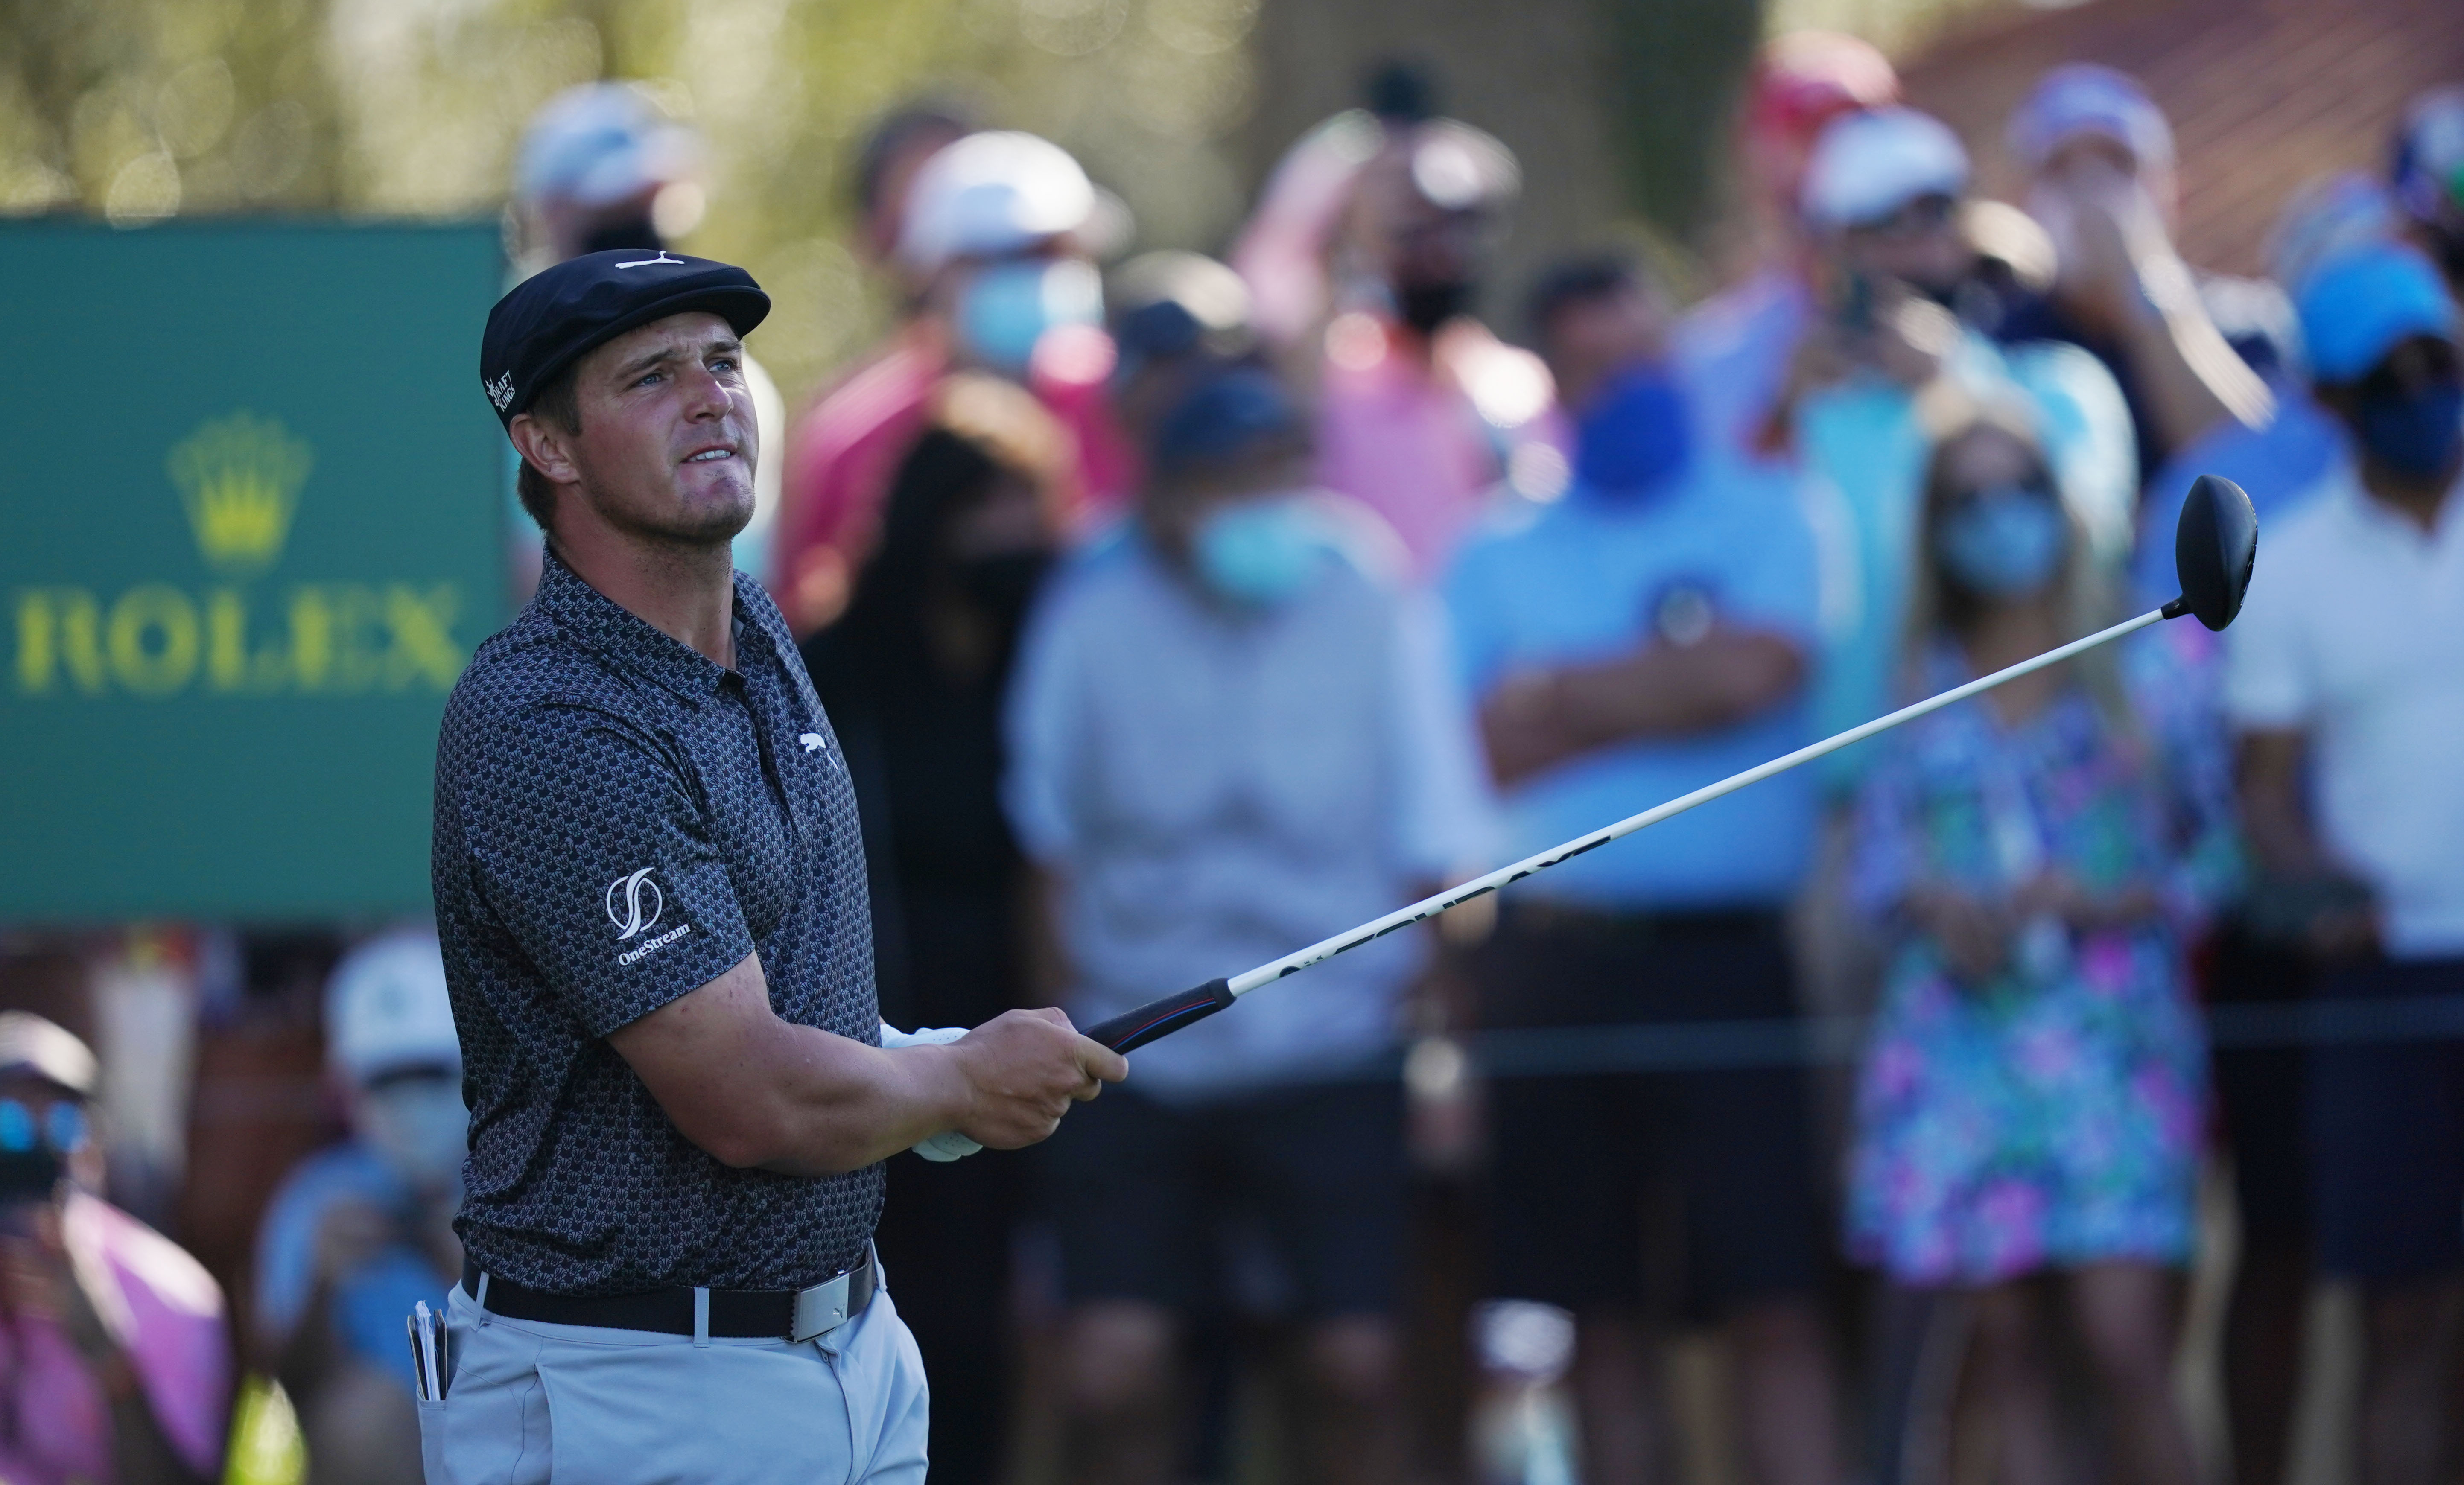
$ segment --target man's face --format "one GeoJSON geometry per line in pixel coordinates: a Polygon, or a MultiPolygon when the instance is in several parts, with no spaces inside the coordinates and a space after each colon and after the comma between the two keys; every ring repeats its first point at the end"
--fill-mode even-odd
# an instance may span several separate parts
{"type": "Polygon", "coordinates": [[[1944,293],[1955,287],[1971,268],[1974,254],[1958,230],[1956,200],[1945,194],[1927,194],[1912,199],[1882,220],[1848,229],[1841,238],[1843,264],[1853,272],[1871,277],[1895,279],[1925,292],[1944,293]]]}
{"type": "Polygon", "coordinates": [[[516,437],[527,457],[565,491],[563,501],[585,500],[598,518],[621,532],[671,544],[702,547],[724,544],[746,525],[754,512],[754,468],[759,450],[751,397],[743,375],[741,343],[727,323],[714,313],[689,312],[656,321],[613,339],[585,356],[575,372],[580,431],[568,431],[527,413],[515,419],[516,437]]]}
{"type": "Polygon", "coordinates": [[[1663,349],[1667,319],[1663,306],[1641,287],[1629,285],[1614,293],[1569,303],[1549,317],[1544,346],[1564,405],[1579,411],[1609,377],[1629,366],[1660,357],[1663,349]]]}

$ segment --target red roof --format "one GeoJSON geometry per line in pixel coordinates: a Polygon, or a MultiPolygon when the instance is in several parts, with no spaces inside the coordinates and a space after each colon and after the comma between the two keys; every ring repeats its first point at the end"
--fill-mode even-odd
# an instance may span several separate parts
{"type": "Polygon", "coordinates": [[[2225,272],[2261,273],[2266,237],[2290,193],[2316,177],[2337,169],[2385,170],[2392,128],[2409,99],[2427,87],[2464,79],[2464,4],[2456,0],[2091,0],[2067,10],[2001,10],[1933,43],[1902,66],[1909,101],[1942,117],[1964,136],[1976,161],[1984,192],[2016,201],[2020,180],[2000,141],[2007,114],[2042,72],[2064,61],[2101,62],[2139,77],[2170,119],[2178,142],[2182,250],[2189,262],[2225,272]]]}

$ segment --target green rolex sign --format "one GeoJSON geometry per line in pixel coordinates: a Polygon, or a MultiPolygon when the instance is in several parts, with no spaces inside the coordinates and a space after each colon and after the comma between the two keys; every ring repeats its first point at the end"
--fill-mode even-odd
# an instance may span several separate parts
{"type": "Polygon", "coordinates": [[[506,455],[475,380],[478,334],[503,278],[495,228],[177,223],[136,231],[39,221],[0,227],[0,398],[11,410],[13,454],[0,470],[0,921],[25,923],[182,916],[274,921],[425,910],[434,742],[443,703],[476,642],[502,623],[506,455]]]}

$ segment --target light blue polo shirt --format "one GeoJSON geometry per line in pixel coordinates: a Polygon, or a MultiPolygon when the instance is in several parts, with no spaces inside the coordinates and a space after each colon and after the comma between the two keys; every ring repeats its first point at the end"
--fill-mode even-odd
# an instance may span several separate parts
{"type": "MultiPolygon", "coordinates": [[[[1817,566],[1814,537],[1792,479],[1711,460],[1661,491],[1626,504],[1578,485],[1557,503],[1500,515],[1463,551],[1445,583],[1464,692],[1481,699],[1512,673],[1615,658],[1652,638],[1660,606],[1684,588],[1700,592],[1724,622],[1781,631],[1804,647],[1810,671],[1816,662],[1817,566]]],[[[1808,867],[1816,833],[1816,784],[1798,769],[1671,819],[1516,885],[1511,891],[1605,910],[1685,910],[1780,906],[1794,890],[1808,867]]],[[[1592,752],[1523,781],[1504,797],[1506,861],[1523,858],[1811,742],[1811,705],[1804,691],[1742,722],[1696,736],[1635,741],[1592,752]]]]}

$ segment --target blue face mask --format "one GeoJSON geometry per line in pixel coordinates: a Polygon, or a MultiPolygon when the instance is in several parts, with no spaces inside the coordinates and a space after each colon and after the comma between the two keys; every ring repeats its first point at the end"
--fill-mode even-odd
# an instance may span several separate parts
{"type": "Polygon", "coordinates": [[[1934,555],[1947,576],[1974,596],[2008,601],[2037,593],[2052,581],[2065,554],[2070,533],[2064,512],[2052,494],[2032,487],[2012,485],[1991,488],[1969,500],[1942,522],[1935,532],[1934,555]]]}
{"type": "Polygon", "coordinates": [[[1284,497],[1245,500],[1219,508],[1202,519],[1193,538],[1192,560],[1199,579],[1216,596],[1246,607],[1272,607],[1291,599],[1309,584],[1330,554],[1329,536],[1321,518],[1298,498],[1284,497]]]}
{"type": "Polygon", "coordinates": [[[1592,401],[1576,422],[1575,471],[1586,487],[1612,497],[1630,497],[1655,488],[1686,464],[1690,443],[1688,412],[1682,391],[1663,367],[1647,361],[1615,375],[1592,401]]]}
{"type": "Polygon", "coordinates": [[[1023,376],[1044,333],[1060,324],[1096,324],[1102,319],[1102,281],[1093,267],[1076,259],[1037,259],[1000,261],[977,271],[960,291],[955,312],[955,329],[965,349],[983,365],[1011,376],[1023,376]]]}
{"type": "Polygon", "coordinates": [[[2418,480],[2433,479],[2452,470],[2460,448],[2464,448],[2464,383],[2439,382],[2407,395],[2365,397],[2357,410],[2358,437],[2372,457],[2395,472],[2418,480]]]}

